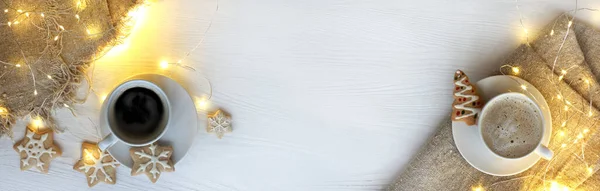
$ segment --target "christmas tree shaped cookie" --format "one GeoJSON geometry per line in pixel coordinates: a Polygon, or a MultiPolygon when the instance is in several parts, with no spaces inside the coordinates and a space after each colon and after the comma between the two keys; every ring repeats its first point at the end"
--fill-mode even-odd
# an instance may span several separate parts
{"type": "Polygon", "coordinates": [[[478,115],[477,111],[484,106],[474,86],[470,83],[469,79],[461,70],[457,70],[454,76],[454,85],[455,83],[453,98],[454,96],[454,101],[452,105],[452,115],[451,117],[453,121],[462,121],[469,125],[473,125],[477,122],[478,115]]]}

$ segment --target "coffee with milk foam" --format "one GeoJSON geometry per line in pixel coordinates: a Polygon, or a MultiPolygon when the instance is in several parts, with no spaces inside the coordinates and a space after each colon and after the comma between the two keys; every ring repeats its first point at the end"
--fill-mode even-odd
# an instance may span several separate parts
{"type": "Polygon", "coordinates": [[[541,112],[530,100],[516,96],[508,96],[487,104],[493,104],[486,107],[486,116],[482,116],[480,124],[482,129],[482,135],[484,140],[488,146],[494,153],[507,158],[518,158],[526,155],[535,150],[543,134],[543,120],[541,116],[541,112]]]}

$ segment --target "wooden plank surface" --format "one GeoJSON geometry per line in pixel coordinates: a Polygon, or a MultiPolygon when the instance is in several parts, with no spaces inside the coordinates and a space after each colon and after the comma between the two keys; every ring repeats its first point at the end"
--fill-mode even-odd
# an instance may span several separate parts
{"type": "MultiPolygon", "coordinates": [[[[476,81],[496,71],[503,58],[524,41],[524,34],[519,24],[519,14],[513,0],[467,1],[425,0],[417,1],[378,0],[304,0],[300,1],[262,0],[251,1],[219,0],[219,8],[208,34],[203,34],[213,16],[217,0],[184,0],[179,1],[158,1],[148,8],[131,35],[126,47],[111,52],[95,64],[93,75],[94,92],[83,105],[75,105],[76,117],[66,110],[59,110],[56,115],[61,126],[69,130],[55,136],[64,154],[52,162],[49,174],[19,170],[18,156],[12,148],[14,141],[6,138],[0,139],[0,190],[82,190],[87,188],[84,175],[71,169],[79,158],[81,141],[98,141],[96,128],[102,96],[124,78],[139,73],[159,73],[173,77],[197,97],[205,95],[209,89],[204,78],[209,78],[213,86],[213,97],[207,110],[222,108],[233,115],[234,131],[220,140],[201,129],[189,153],[176,167],[176,172],[162,175],[155,185],[144,176],[131,177],[129,169],[119,166],[116,185],[99,184],[93,189],[100,190],[375,190],[385,188],[404,167],[450,111],[453,70],[462,69],[476,81]],[[159,67],[160,60],[176,61],[205,37],[205,41],[183,63],[195,67],[196,72],[174,67],[164,70],[159,67]]],[[[520,1],[525,24],[532,35],[564,11],[575,8],[575,1],[551,0],[520,1]]],[[[581,13],[577,17],[599,26],[600,13],[581,13]]],[[[20,121],[14,129],[16,141],[24,135],[25,121],[20,121]]],[[[579,1],[579,7],[600,8],[600,2],[579,1]]],[[[205,120],[206,111],[199,110],[198,115],[205,120]]]]}

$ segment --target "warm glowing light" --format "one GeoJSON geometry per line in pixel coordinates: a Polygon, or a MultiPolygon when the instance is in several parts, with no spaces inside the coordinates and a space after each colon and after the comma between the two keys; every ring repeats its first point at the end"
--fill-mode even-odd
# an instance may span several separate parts
{"type": "Polygon", "coordinates": [[[80,16],[77,14],[76,13],[75,18],[78,20],[80,20],[80,16]]]}
{"type": "Polygon", "coordinates": [[[587,170],[588,174],[593,174],[593,168],[592,167],[588,167],[587,170]]]}
{"type": "Polygon", "coordinates": [[[13,24],[11,22],[7,22],[7,24],[9,27],[13,24]]]}
{"type": "Polygon", "coordinates": [[[557,97],[559,100],[563,98],[562,97],[559,93],[559,95],[557,95],[557,97]]]}
{"type": "Polygon", "coordinates": [[[163,69],[167,69],[169,65],[170,64],[166,61],[161,61],[160,63],[160,67],[163,69]]]}
{"type": "Polygon", "coordinates": [[[570,188],[560,184],[555,181],[552,181],[550,185],[550,189],[548,190],[553,191],[570,191],[570,188]]]}
{"type": "Polygon", "coordinates": [[[528,34],[528,30],[526,29],[524,29],[524,33],[527,35],[528,34]]]}
{"type": "Polygon", "coordinates": [[[475,186],[477,187],[472,187],[472,191],[485,191],[483,187],[481,186],[475,186]]]}
{"type": "Polygon", "coordinates": [[[96,157],[92,154],[95,154],[87,149],[84,149],[84,162],[87,164],[94,164],[94,162],[96,159],[96,157]]]}
{"type": "Polygon", "coordinates": [[[590,110],[588,113],[588,117],[592,117],[593,115],[593,114],[590,110]]]}
{"type": "Polygon", "coordinates": [[[584,128],[583,133],[588,133],[589,131],[589,129],[585,129],[584,128]]]}
{"type": "Polygon", "coordinates": [[[14,21],[13,24],[15,25],[19,24],[19,21],[14,21]]]}
{"type": "Polygon", "coordinates": [[[520,71],[518,67],[512,67],[512,70],[514,74],[518,74],[520,71]]]}
{"type": "Polygon", "coordinates": [[[44,13],[41,13],[40,15],[43,19],[45,17],[44,13]]]}
{"type": "Polygon", "coordinates": [[[571,27],[573,23],[574,22],[570,21],[569,20],[568,27],[571,27]]]}
{"type": "Polygon", "coordinates": [[[568,145],[563,143],[561,146],[561,148],[564,148],[568,145]]]}
{"type": "Polygon", "coordinates": [[[561,136],[565,136],[565,132],[564,131],[560,131],[559,134],[561,136]]]}
{"type": "Polygon", "coordinates": [[[567,111],[569,110],[568,106],[564,106],[564,110],[567,111]]]}
{"type": "Polygon", "coordinates": [[[22,13],[23,11],[19,9],[20,10],[17,10],[18,13],[22,13]]]}
{"type": "Polygon", "coordinates": [[[553,36],[554,34],[554,30],[551,30],[551,31],[550,35],[553,36]]]}
{"type": "Polygon", "coordinates": [[[25,17],[29,17],[30,14],[28,12],[24,14],[27,16],[25,17]]]}
{"type": "Polygon", "coordinates": [[[32,128],[34,128],[33,130],[39,129],[40,127],[44,127],[44,123],[40,116],[36,117],[32,119],[31,120],[30,124],[32,128]]]}
{"type": "Polygon", "coordinates": [[[22,66],[20,64],[16,64],[15,67],[20,68],[22,66]]]}
{"type": "Polygon", "coordinates": [[[107,94],[102,94],[100,97],[100,99],[102,102],[107,98],[107,94]]]}
{"type": "Polygon", "coordinates": [[[47,76],[48,79],[52,79],[52,76],[48,75],[47,76]]]}
{"type": "Polygon", "coordinates": [[[63,104],[64,107],[69,108],[70,108],[70,106],[66,104],[63,104]]]}
{"type": "Polygon", "coordinates": [[[561,74],[565,75],[567,72],[567,71],[563,69],[562,71],[561,69],[561,74]]]}
{"type": "Polygon", "coordinates": [[[56,41],[59,39],[59,36],[55,36],[53,40],[56,41]]]}
{"type": "Polygon", "coordinates": [[[523,85],[521,85],[521,87],[523,90],[527,90],[527,86],[523,85]]]}
{"type": "Polygon", "coordinates": [[[61,30],[65,30],[65,28],[61,25],[59,25],[59,27],[61,30]]]}
{"type": "Polygon", "coordinates": [[[586,84],[589,84],[591,82],[587,79],[584,80],[586,84]]]}
{"type": "Polygon", "coordinates": [[[561,77],[560,75],[558,80],[561,81],[564,77],[562,74],[561,77]]]}
{"type": "Polygon", "coordinates": [[[8,113],[7,109],[3,107],[0,107],[0,114],[8,113]]]}
{"type": "Polygon", "coordinates": [[[86,29],[86,32],[89,36],[91,33],[92,32],[88,29],[86,29]]]}
{"type": "Polygon", "coordinates": [[[10,10],[7,9],[5,9],[4,12],[6,13],[10,10]]]}
{"type": "Polygon", "coordinates": [[[36,97],[38,94],[37,89],[36,91],[35,89],[33,93],[36,97]]]}
{"type": "Polygon", "coordinates": [[[196,105],[197,109],[203,110],[207,110],[206,109],[208,105],[208,99],[207,101],[206,97],[202,97],[200,98],[196,98],[196,105]]]}
{"type": "Polygon", "coordinates": [[[571,105],[571,102],[567,100],[565,101],[567,105],[571,105]]]}
{"type": "Polygon", "coordinates": [[[581,134],[578,134],[577,139],[582,139],[583,138],[583,134],[579,133],[581,134]]]}

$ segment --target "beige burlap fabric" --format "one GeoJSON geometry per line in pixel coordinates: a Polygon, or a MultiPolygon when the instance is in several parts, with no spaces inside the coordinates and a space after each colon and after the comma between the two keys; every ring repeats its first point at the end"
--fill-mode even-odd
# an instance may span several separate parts
{"type": "MultiPolygon", "coordinates": [[[[554,130],[549,146],[555,153],[555,157],[550,161],[541,160],[529,170],[517,175],[506,177],[497,177],[485,174],[472,167],[463,159],[455,146],[452,135],[450,119],[440,125],[439,130],[408,165],[401,175],[389,186],[388,190],[471,190],[474,186],[481,185],[486,190],[542,190],[551,186],[552,181],[572,189],[583,190],[600,190],[600,174],[599,170],[600,136],[597,129],[598,113],[597,107],[592,107],[591,114],[597,118],[587,116],[590,101],[595,106],[600,106],[600,99],[598,81],[600,77],[600,31],[584,24],[575,22],[569,29],[567,17],[562,17],[547,27],[536,40],[527,45],[520,46],[504,63],[520,67],[520,73],[516,75],[526,80],[535,86],[544,96],[550,107],[554,130]],[[563,69],[568,71],[562,82],[557,81],[563,69]],[[564,97],[571,103],[568,112],[564,108],[565,104],[564,97]],[[583,138],[574,143],[581,132],[583,138]],[[563,44],[566,32],[569,34],[563,44]],[[562,126],[563,121],[567,121],[566,126],[562,126]],[[557,95],[562,92],[561,100],[557,95]],[[564,136],[560,136],[560,132],[565,132],[564,136]],[[551,72],[554,65],[556,72],[551,72]],[[557,54],[562,45],[561,52],[557,54]],[[549,81],[553,79],[556,83],[549,81]],[[586,79],[590,84],[589,88],[586,79]]],[[[510,68],[502,68],[501,73],[514,75],[510,68]]],[[[451,73],[449,76],[449,83],[451,83],[451,73]]]]}
{"type": "Polygon", "coordinates": [[[50,128],[57,129],[51,117],[53,109],[70,105],[81,100],[76,99],[76,90],[80,82],[85,79],[85,71],[89,64],[99,57],[126,35],[132,18],[127,15],[128,12],[143,4],[144,0],[51,0],[47,1],[31,0],[7,0],[0,3],[0,59],[0,110],[0,136],[6,134],[10,135],[10,128],[16,119],[27,115],[43,117],[50,128]]]}

